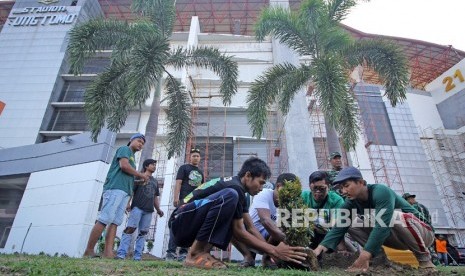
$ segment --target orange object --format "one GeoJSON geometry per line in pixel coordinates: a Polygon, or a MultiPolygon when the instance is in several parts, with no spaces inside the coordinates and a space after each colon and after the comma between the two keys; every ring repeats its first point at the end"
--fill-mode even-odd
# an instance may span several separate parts
{"type": "Polygon", "coordinates": [[[409,265],[412,267],[417,268],[419,265],[418,261],[414,255],[410,250],[398,250],[383,246],[385,252],[388,259],[391,261],[402,264],[409,265]]]}
{"type": "Polygon", "coordinates": [[[436,251],[439,253],[447,253],[447,251],[446,247],[447,243],[446,240],[440,240],[436,239],[436,251]]]}
{"type": "Polygon", "coordinates": [[[4,108],[6,105],[4,102],[0,101],[0,115],[1,115],[4,109],[4,108]]]}

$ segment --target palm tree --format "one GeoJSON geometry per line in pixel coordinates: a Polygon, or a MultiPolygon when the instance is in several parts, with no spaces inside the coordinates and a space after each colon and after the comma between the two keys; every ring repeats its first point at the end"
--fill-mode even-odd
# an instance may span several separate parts
{"type": "Polygon", "coordinates": [[[247,99],[248,105],[248,121],[254,136],[261,137],[266,125],[266,110],[277,101],[278,107],[283,114],[287,114],[294,96],[303,86],[308,85],[318,101],[326,120],[328,146],[330,151],[336,151],[339,144],[336,132],[331,138],[331,129],[336,130],[342,138],[343,145],[346,150],[353,149],[356,144],[360,130],[357,124],[358,109],[352,92],[353,86],[349,86],[349,74],[358,65],[364,65],[376,72],[383,81],[386,89],[386,95],[393,106],[406,99],[406,88],[408,84],[408,68],[406,59],[398,47],[385,41],[377,40],[354,41],[350,36],[341,26],[340,22],[348,13],[350,9],[357,4],[357,0],[307,0],[302,2],[299,10],[294,12],[282,7],[269,7],[262,11],[256,24],[256,36],[259,41],[263,41],[266,35],[270,35],[302,56],[308,56],[311,60],[311,64],[303,63],[298,66],[288,63],[284,63],[273,66],[253,82],[247,99]]]}
{"type": "Polygon", "coordinates": [[[104,126],[117,133],[124,124],[130,110],[140,107],[149,97],[152,88],[155,92],[145,133],[147,139],[141,159],[151,158],[154,147],[160,110],[161,90],[162,82],[166,89],[167,109],[166,113],[168,130],[167,137],[168,158],[180,153],[188,137],[191,120],[190,115],[191,101],[185,88],[180,81],[167,71],[167,67],[182,68],[186,66],[195,66],[212,70],[221,78],[220,94],[225,105],[230,104],[232,96],[237,92],[237,64],[232,58],[211,47],[199,47],[170,49],[169,41],[175,20],[175,0],[134,0],[131,8],[137,19],[130,23],[111,19],[95,19],[76,26],[71,30],[68,51],[72,74],[79,74],[85,62],[100,50],[112,49],[110,65],[91,82],[84,97],[86,113],[94,142],[104,126]]]}

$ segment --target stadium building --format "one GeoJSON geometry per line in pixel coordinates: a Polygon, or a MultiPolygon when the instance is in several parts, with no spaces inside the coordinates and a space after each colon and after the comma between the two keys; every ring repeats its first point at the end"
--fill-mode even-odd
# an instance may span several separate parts
{"type": "MultiPolygon", "coordinates": [[[[91,142],[83,106],[83,96],[90,81],[109,64],[109,51],[102,51],[87,63],[80,76],[70,74],[66,51],[69,31],[76,24],[100,16],[131,20],[130,0],[0,0],[0,252],[55,253],[78,257],[82,256],[89,234],[97,215],[104,179],[115,150],[134,133],[144,132],[150,110],[150,98],[142,108],[132,110],[119,134],[103,130],[97,143],[91,142]]],[[[406,38],[372,35],[344,26],[357,39],[383,38],[399,44],[409,60],[411,75],[407,101],[393,108],[382,95],[384,90],[375,74],[361,67],[354,71],[353,76],[359,82],[355,90],[360,109],[361,135],[355,151],[343,153],[344,164],[359,167],[369,183],[385,183],[400,194],[406,192],[417,195],[417,200],[428,207],[433,214],[436,232],[448,235],[451,242],[465,247],[465,80],[465,53],[455,48],[406,38]]],[[[253,25],[260,10],[267,5],[286,5],[293,9],[297,8],[301,1],[263,0],[226,1],[222,0],[176,1],[177,19],[171,42],[173,46],[214,46],[233,56],[239,65],[239,90],[228,107],[223,105],[218,94],[220,80],[211,72],[194,68],[172,71],[190,91],[193,108],[192,136],[186,142],[186,150],[195,145],[202,149],[202,166],[207,178],[235,175],[244,160],[251,156],[257,156],[267,161],[273,172],[272,182],[282,172],[293,172],[306,182],[311,171],[329,168],[324,118],[314,98],[304,89],[297,95],[287,116],[283,117],[274,109],[269,110],[267,133],[260,139],[253,138],[246,119],[246,95],[251,83],[267,68],[285,61],[297,64],[304,59],[273,39],[258,43],[253,36],[253,25]]],[[[172,192],[177,168],[185,162],[185,155],[168,159],[164,145],[166,131],[163,111],[160,118],[154,157],[158,161],[156,177],[162,187],[161,204],[166,215],[172,210],[172,192]]],[[[150,234],[156,245],[151,252],[160,257],[164,255],[168,234],[165,218],[154,218],[150,234]]]]}

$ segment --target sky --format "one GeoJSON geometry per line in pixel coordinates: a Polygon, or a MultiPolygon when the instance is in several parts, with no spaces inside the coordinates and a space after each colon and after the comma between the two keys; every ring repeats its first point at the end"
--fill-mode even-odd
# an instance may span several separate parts
{"type": "Polygon", "coordinates": [[[465,0],[372,0],[369,2],[361,2],[356,6],[342,23],[366,33],[377,34],[408,38],[426,41],[442,45],[451,45],[455,48],[460,50],[465,51],[465,0]]]}

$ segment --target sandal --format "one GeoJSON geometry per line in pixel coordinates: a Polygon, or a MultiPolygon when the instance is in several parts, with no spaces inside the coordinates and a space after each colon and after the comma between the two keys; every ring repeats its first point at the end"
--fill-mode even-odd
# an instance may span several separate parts
{"type": "Polygon", "coordinates": [[[242,261],[239,265],[239,268],[254,268],[255,266],[255,260],[249,261],[244,261],[246,260],[242,261]]]}
{"type": "Polygon", "coordinates": [[[195,258],[193,260],[189,260],[187,259],[183,262],[183,266],[186,267],[191,267],[203,269],[226,269],[227,267],[225,264],[218,260],[217,260],[211,256],[207,253],[201,255],[199,255],[195,258]]]}

